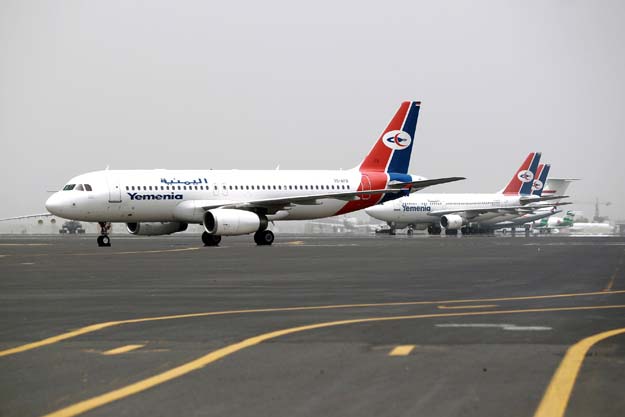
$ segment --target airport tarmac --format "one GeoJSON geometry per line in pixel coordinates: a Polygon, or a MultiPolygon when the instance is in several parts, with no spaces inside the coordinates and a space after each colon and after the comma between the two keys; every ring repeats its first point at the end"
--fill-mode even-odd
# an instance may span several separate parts
{"type": "Polygon", "coordinates": [[[225,416],[623,416],[625,410],[625,237],[491,237],[363,236],[355,237],[278,235],[272,247],[256,247],[250,237],[224,238],[220,247],[202,247],[197,236],[146,238],[114,235],[111,248],[97,248],[94,236],[36,237],[0,237],[0,416],[225,416]]]}

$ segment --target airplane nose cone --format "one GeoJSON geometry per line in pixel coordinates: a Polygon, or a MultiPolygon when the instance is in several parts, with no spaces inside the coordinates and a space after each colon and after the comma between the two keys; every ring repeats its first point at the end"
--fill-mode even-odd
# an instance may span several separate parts
{"type": "Polygon", "coordinates": [[[48,198],[45,204],[46,209],[52,214],[59,215],[61,214],[61,210],[62,204],[61,199],[58,194],[59,193],[54,194],[48,198]]]}
{"type": "Polygon", "coordinates": [[[377,205],[365,209],[365,212],[369,215],[375,218],[378,218],[379,220],[379,215],[384,211],[384,207],[381,206],[383,205],[377,205]]]}

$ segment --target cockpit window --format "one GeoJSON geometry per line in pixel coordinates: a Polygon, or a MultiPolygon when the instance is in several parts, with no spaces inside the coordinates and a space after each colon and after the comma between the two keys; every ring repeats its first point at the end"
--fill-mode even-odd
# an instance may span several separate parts
{"type": "Polygon", "coordinates": [[[84,184],[84,187],[86,191],[92,191],[92,189],[91,185],[87,184],[84,184]]]}
{"type": "Polygon", "coordinates": [[[77,191],[84,191],[83,185],[82,184],[78,184],[75,188],[74,190],[77,191]]]}
{"type": "Polygon", "coordinates": [[[68,184],[62,189],[65,191],[72,190],[77,185],[73,184],[68,184]]]}

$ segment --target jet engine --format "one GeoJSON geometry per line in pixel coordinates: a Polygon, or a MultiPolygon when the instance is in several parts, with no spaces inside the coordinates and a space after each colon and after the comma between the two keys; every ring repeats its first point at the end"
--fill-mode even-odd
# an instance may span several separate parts
{"type": "Polygon", "coordinates": [[[143,235],[150,236],[170,234],[183,231],[187,229],[187,223],[175,222],[146,222],[142,223],[127,223],[127,230],[130,234],[137,235],[143,235]]]}
{"type": "Polygon", "coordinates": [[[204,227],[207,233],[214,235],[243,235],[265,230],[268,225],[268,221],[266,217],[249,211],[234,209],[215,209],[204,212],[203,223],[204,227]]]}
{"type": "Polygon", "coordinates": [[[451,215],[446,215],[442,216],[440,222],[441,226],[448,230],[455,230],[459,229],[464,225],[468,223],[465,218],[459,215],[453,214],[449,214],[451,215]]]}

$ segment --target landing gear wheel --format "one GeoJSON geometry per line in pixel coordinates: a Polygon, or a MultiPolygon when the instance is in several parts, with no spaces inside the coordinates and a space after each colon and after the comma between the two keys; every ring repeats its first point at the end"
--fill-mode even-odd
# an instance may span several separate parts
{"type": "Polygon", "coordinates": [[[205,246],[218,246],[221,240],[221,236],[220,235],[216,235],[210,234],[206,232],[203,232],[201,239],[205,246]]]}
{"type": "Polygon", "coordinates": [[[260,231],[255,233],[254,236],[254,240],[257,245],[262,246],[267,245],[271,245],[274,241],[275,237],[273,233],[269,230],[263,230],[265,231],[260,231]]]}
{"type": "Polygon", "coordinates": [[[457,236],[458,232],[458,230],[456,229],[447,229],[446,231],[445,229],[445,234],[449,236],[457,236]]]}
{"type": "Polygon", "coordinates": [[[413,229],[409,228],[406,233],[407,233],[408,236],[412,236],[413,234],[413,229]]]}
{"type": "Polygon", "coordinates": [[[440,227],[430,225],[427,229],[429,235],[440,235],[442,230],[440,227]]]}
{"type": "Polygon", "coordinates": [[[97,238],[97,242],[99,247],[109,247],[111,246],[110,239],[107,235],[103,235],[105,236],[100,236],[97,238]]]}

